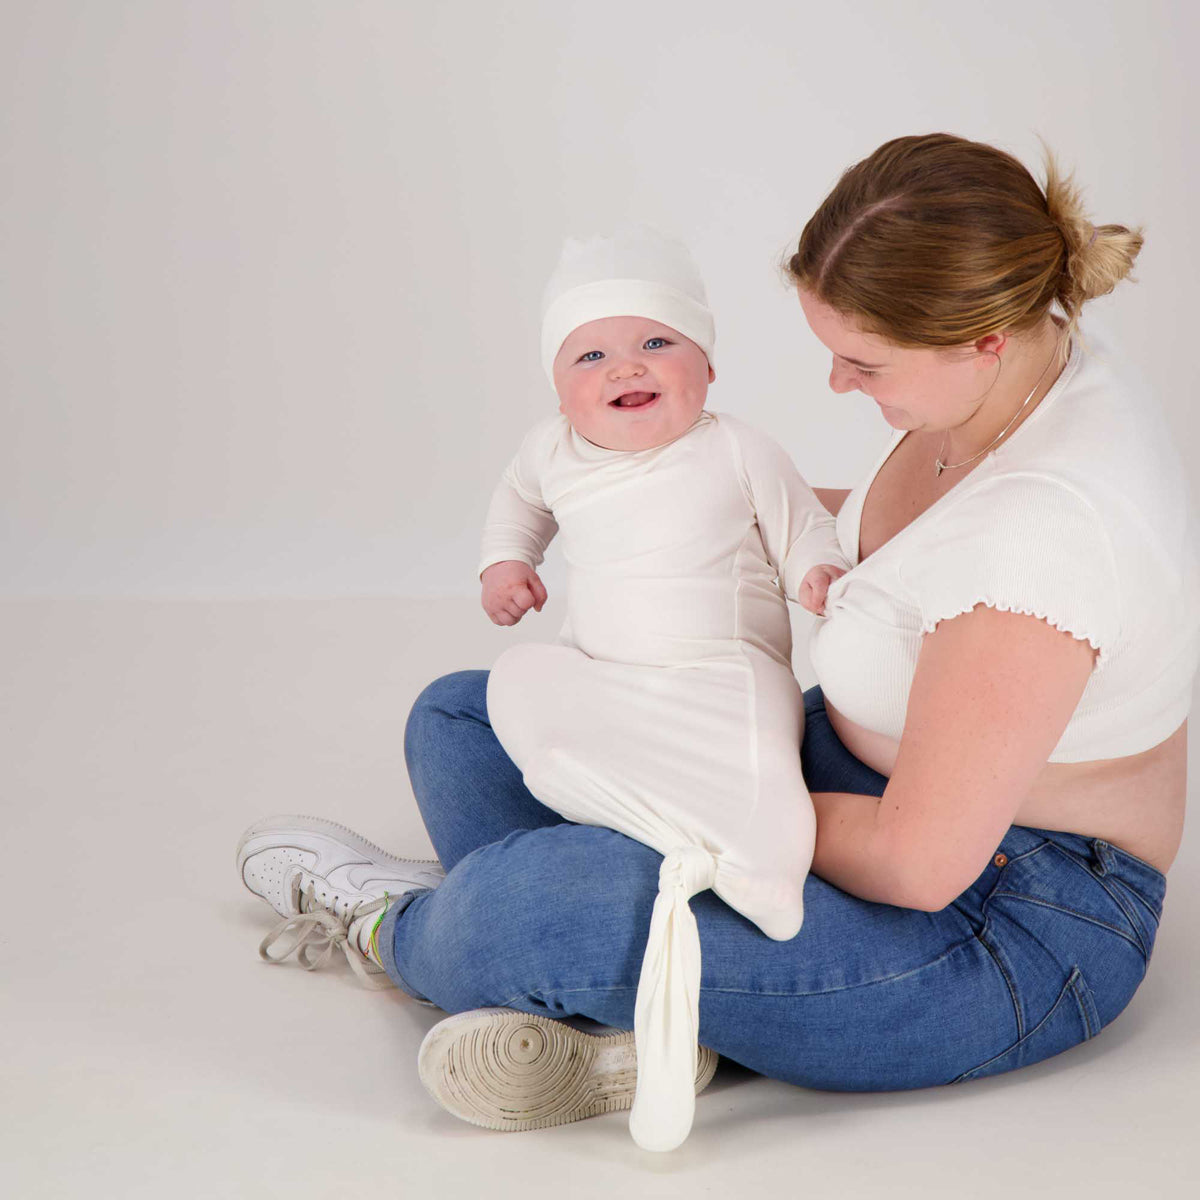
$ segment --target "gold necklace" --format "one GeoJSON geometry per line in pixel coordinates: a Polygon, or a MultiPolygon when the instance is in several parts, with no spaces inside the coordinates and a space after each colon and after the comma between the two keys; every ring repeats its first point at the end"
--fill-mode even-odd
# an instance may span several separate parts
{"type": "Polygon", "coordinates": [[[954,469],[964,466],[978,458],[998,442],[1011,427],[1035,395],[1050,367],[1058,356],[1058,343],[1056,343],[1055,351],[1023,404],[1017,411],[1014,416],[996,438],[976,454],[959,463],[951,464],[944,463],[940,458],[944,450],[948,433],[944,434],[942,443],[935,461],[935,477],[939,477],[944,469],[954,469]]]}

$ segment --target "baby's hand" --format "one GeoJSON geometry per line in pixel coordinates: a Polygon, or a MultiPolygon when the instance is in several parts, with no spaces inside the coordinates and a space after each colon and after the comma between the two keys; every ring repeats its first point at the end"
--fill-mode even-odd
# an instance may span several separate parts
{"type": "Polygon", "coordinates": [[[829,564],[819,564],[811,569],[802,579],[799,591],[799,603],[807,610],[817,615],[824,615],[825,600],[829,584],[847,572],[845,570],[829,564]]]}
{"type": "Polygon", "coordinates": [[[516,624],[531,607],[540,612],[547,598],[547,592],[535,570],[523,562],[509,560],[490,565],[481,573],[482,593],[481,604],[494,624],[507,626],[516,624]]]}

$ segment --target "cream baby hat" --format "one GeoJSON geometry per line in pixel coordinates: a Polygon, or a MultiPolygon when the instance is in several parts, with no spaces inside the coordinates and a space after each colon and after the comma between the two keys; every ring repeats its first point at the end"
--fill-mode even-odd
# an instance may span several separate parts
{"type": "Polygon", "coordinates": [[[628,224],[609,235],[595,235],[584,238],[566,238],[557,267],[545,289],[542,306],[541,358],[546,374],[553,384],[553,362],[564,341],[577,326],[610,316],[643,316],[670,326],[700,346],[712,365],[715,331],[706,291],[696,263],[682,241],[644,224],[628,224]]]}

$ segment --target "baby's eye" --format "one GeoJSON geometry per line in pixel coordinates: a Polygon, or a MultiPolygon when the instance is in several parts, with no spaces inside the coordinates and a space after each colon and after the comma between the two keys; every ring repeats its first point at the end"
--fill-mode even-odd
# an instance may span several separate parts
{"type": "Polygon", "coordinates": [[[874,377],[879,373],[875,370],[859,367],[858,366],[857,370],[860,375],[864,377],[874,377]]]}
{"type": "Polygon", "coordinates": [[[597,361],[599,357],[603,357],[603,353],[597,350],[593,350],[581,355],[579,361],[597,361]]]}
{"type": "Polygon", "coordinates": [[[651,343],[658,343],[663,346],[669,345],[670,344],[669,340],[658,336],[648,338],[644,345],[648,349],[655,349],[659,347],[651,343]]]}

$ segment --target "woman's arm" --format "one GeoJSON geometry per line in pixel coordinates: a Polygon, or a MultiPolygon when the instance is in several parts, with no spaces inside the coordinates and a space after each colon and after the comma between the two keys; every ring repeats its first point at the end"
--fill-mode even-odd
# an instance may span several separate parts
{"type": "Polygon", "coordinates": [[[851,489],[839,489],[813,488],[812,490],[820,502],[832,515],[837,516],[840,509],[851,489]]]}
{"type": "Polygon", "coordinates": [[[969,612],[942,622],[923,639],[895,766],[882,798],[840,793],[815,793],[817,836],[812,872],[845,891],[868,900],[928,911],[940,911],[976,880],[1003,836],[1074,712],[1091,672],[1096,653],[1090,645],[1034,616],[997,610],[981,604],[969,612]]]}

